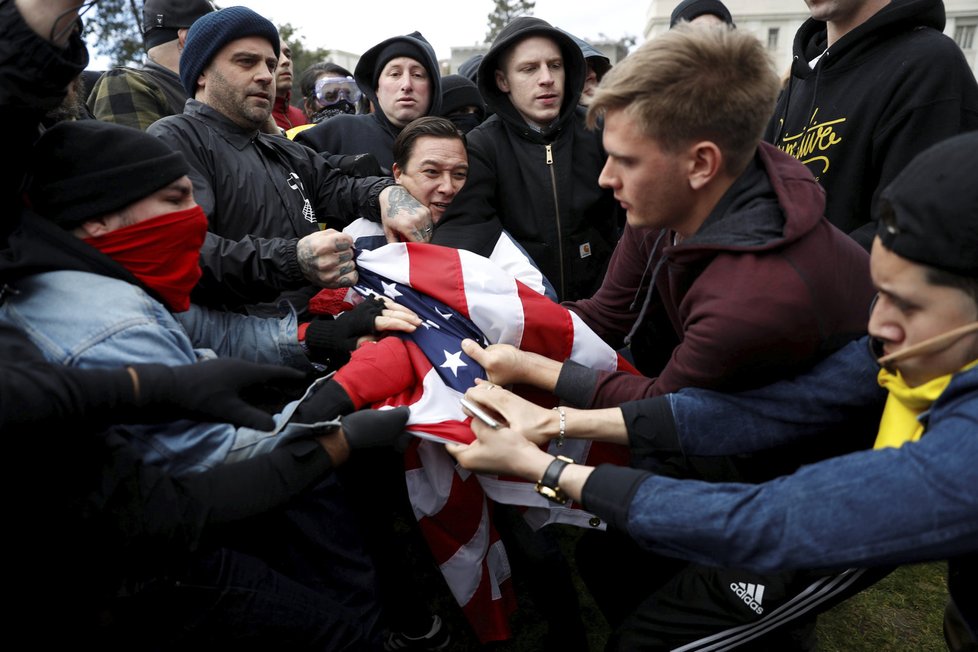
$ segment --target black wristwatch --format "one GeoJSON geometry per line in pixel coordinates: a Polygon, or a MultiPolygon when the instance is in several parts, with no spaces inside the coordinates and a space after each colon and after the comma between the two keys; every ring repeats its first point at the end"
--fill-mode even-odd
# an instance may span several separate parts
{"type": "Polygon", "coordinates": [[[562,505],[566,503],[568,498],[558,485],[559,478],[566,466],[575,463],[573,459],[558,454],[545,471],[542,477],[535,485],[535,490],[541,495],[551,501],[562,505]]]}

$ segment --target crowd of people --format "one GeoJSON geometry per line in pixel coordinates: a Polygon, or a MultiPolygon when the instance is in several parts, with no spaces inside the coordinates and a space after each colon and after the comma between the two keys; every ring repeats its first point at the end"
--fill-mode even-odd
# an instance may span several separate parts
{"type": "Polygon", "coordinates": [[[509,641],[516,577],[546,623],[545,650],[588,650],[593,627],[581,617],[576,574],[607,621],[606,650],[814,650],[816,616],[906,564],[946,559],[949,587],[943,635],[951,652],[978,649],[978,247],[978,84],[960,49],[945,34],[942,0],[805,0],[812,13],[797,32],[791,69],[779,75],[764,47],[718,0],[682,0],[667,30],[616,63],[554,21],[522,15],[503,27],[486,52],[447,72],[421,30],[377,40],[351,71],[326,60],[295,71],[290,47],[272,21],[243,6],[216,7],[208,0],[146,0],[142,8],[145,63],[107,71],[85,92],[84,10],[80,0],[0,0],[0,111],[12,128],[0,226],[0,423],[9,443],[5,477],[12,554],[10,627],[37,645],[97,644],[101,649],[156,649],[451,650],[461,637],[421,586],[440,572],[480,644],[509,641]],[[584,527],[568,556],[560,528],[584,527]]]}

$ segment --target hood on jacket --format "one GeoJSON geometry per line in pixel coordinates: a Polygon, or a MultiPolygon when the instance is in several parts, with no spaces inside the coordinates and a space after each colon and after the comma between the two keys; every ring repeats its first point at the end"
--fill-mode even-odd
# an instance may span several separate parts
{"type": "MultiPolygon", "coordinates": [[[[767,252],[783,248],[798,240],[817,227],[824,218],[825,192],[803,164],[768,143],[761,142],[753,159],[720,199],[698,231],[685,241],[674,245],[664,238],[672,232],[664,228],[658,232],[638,288],[642,286],[651,268],[651,278],[638,315],[624,340],[629,344],[645,319],[660,271],[667,262],[688,266],[712,259],[720,252],[767,252]],[[660,257],[653,267],[657,253],[660,257]]],[[[632,305],[637,307],[640,297],[637,291],[632,305]]]]}
{"type": "Polygon", "coordinates": [[[430,103],[424,115],[440,115],[442,94],[440,70],[434,50],[420,32],[416,31],[410,34],[392,37],[381,42],[364,52],[358,62],[354,72],[354,78],[360,88],[373,105],[378,118],[390,124],[377,102],[377,89],[379,76],[388,61],[399,56],[408,56],[422,64],[428,73],[430,85],[430,103]]]}
{"type": "Polygon", "coordinates": [[[563,56],[565,71],[564,96],[559,116],[551,131],[564,124],[575,113],[586,75],[586,65],[581,49],[571,36],[541,19],[524,15],[513,20],[503,28],[481,61],[477,77],[479,88],[491,112],[521,129],[529,131],[527,124],[510,100],[508,95],[497,87],[495,74],[503,54],[523,40],[531,36],[543,36],[551,39],[557,43],[563,56]]]}
{"type": "Polygon", "coordinates": [[[825,192],[804,165],[770,144],[761,142],[753,160],[718,202],[708,218],[696,233],[681,244],[671,248],[670,258],[688,257],[713,256],[718,251],[729,250],[757,252],[781,248],[799,239],[816,227],[823,218],[825,203],[825,192]]]}
{"type": "Polygon", "coordinates": [[[471,57],[458,66],[458,74],[470,79],[473,83],[477,83],[478,69],[483,58],[483,54],[476,54],[471,57]]]}
{"type": "Polygon", "coordinates": [[[599,83],[604,75],[610,70],[611,66],[610,58],[586,41],[562,29],[566,33],[578,44],[586,63],[590,65],[595,71],[599,83]]]}
{"type": "MultiPolygon", "coordinates": [[[[907,0],[899,2],[892,2],[838,40],[832,47],[829,56],[819,61],[823,72],[841,61],[852,61],[864,53],[873,51],[880,40],[888,39],[895,33],[906,32],[919,27],[929,27],[942,32],[946,22],[945,8],[942,0],[907,0]]],[[[824,22],[808,18],[796,33],[793,45],[792,75],[804,79],[814,73],[807,63],[825,51],[827,44],[827,29],[824,22]]]]}

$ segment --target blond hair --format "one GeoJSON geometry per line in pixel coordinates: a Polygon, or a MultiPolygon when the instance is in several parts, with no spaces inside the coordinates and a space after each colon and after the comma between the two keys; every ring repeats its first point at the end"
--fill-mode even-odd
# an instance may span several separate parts
{"type": "Polygon", "coordinates": [[[607,111],[623,110],[643,132],[671,151],[701,140],[713,141],[723,153],[727,173],[738,174],[751,158],[774,108],[780,84],[772,62],[765,49],[755,36],[728,26],[698,26],[683,24],[645,43],[613,67],[598,86],[587,113],[587,125],[593,128],[607,111]]]}

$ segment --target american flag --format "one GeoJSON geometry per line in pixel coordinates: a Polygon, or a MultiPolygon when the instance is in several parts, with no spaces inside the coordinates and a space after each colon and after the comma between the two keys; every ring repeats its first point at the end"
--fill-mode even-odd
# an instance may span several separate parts
{"type": "MultiPolygon", "coordinates": [[[[486,372],[461,350],[460,341],[468,337],[484,344],[505,342],[561,361],[569,359],[600,370],[635,370],[586,326],[576,315],[520,282],[490,260],[467,251],[426,244],[399,243],[357,253],[360,283],[355,289],[364,296],[385,296],[417,312],[424,325],[404,338],[418,384],[374,406],[411,406],[408,430],[420,438],[406,453],[408,491],[420,527],[448,584],[482,643],[511,637],[507,619],[515,605],[508,561],[501,541],[492,526],[490,500],[522,507],[527,520],[536,528],[553,521],[594,528],[592,516],[571,503],[563,507],[551,503],[535,492],[532,484],[516,478],[472,474],[458,467],[440,443],[447,441],[469,443],[474,437],[458,400],[486,372]]],[[[624,447],[592,445],[584,440],[568,440],[559,452],[580,461],[628,461],[624,447]]],[[[554,396],[537,392],[529,398],[547,407],[557,404],[554,396]]]]}

